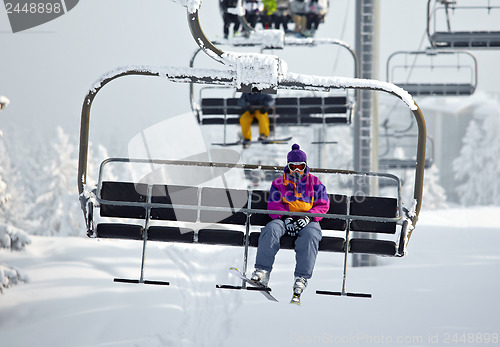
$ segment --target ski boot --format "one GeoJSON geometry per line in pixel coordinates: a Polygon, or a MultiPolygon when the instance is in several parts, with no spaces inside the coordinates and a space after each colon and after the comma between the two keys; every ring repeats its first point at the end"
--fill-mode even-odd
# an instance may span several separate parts
{"type": "Polygon", "coordinates": [[[302,277],[295,277],[295,279],[293,289],[293,295],[291,300],[290,303],[300,305],[300,301],[301,295],[303,291],[307,286],[307,279],[302,277]]]}
{"type": "Polygon", "coordinates": [[[251,280],[251,281],[257,284],[262,286],[267,287],[269,282],[270,272],[266,270],[260,269],[254,269],[256,270],[252,273],[251,280]]]}

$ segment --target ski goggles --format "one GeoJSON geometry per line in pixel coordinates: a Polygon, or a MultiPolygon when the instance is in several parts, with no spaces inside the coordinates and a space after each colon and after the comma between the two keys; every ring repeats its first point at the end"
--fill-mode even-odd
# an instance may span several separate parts
{"type": "Polygon", "coordinates": [[[291,172],[298,171],[302,171],[305,169],[306,165],[306,163],[304,162],[289,162],[288,165],[288,167],[291,172]]]}

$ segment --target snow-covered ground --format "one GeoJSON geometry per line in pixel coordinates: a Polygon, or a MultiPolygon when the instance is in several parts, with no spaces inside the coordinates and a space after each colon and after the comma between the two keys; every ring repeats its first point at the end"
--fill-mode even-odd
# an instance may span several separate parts
{"type": "MultiPolygon", "coordinates": [[[[139,277],[141,243],[133,241],[99,240],[76,237],[50,237],[32,236],[32,243],[22,252],[0,251],[0,261],[24,270],[31,282],[6,289],[0,297],[0,346],[149,346],[319,346],[323,345],[352,346],[392,345],[396,346],[483,345],[498,345],[500,329],[500,278],[497,271],[500,266],[500,228],[496,223],[500,207],[463,208],[421,212],[420,220],[410,242],[408,255],[402,259],[379,258],[379,267],[348,268],[348,291],[373,293],[373,299],[322,296],[314,294],[315,289],[340,291],[342,276],[342,254],[320,253],[314,276],[304,294],[301,307],[289,305],[294,259],[293,251],[280,251],[270,283],[279,303],[269,302],[260,293],[216,289],[215,284],[239,284],[226,270],[232,265],[241,266],[243,249],[217,246],[150,243],[147,252],[146,279],[170,281],[170,286],[114,284],[113,277],[139,277]]],[[[253,248],[249,257],[252,264],[256,252],[253,248]]]]}

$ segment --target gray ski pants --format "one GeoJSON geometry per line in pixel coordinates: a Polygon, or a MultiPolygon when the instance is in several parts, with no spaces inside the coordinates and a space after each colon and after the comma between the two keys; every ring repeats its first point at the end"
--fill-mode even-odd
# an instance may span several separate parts
{"type": "MultiPolygon", "coordinates": [[[[312,275],[318,251],[319,243],[322,237],[321,229],[318,222],[310,222],[300,231],[295,242],[296,264],[294,275],[310,279],[312,275]]],[[[271,271],[275,260],[275,257],[280,248],[280,240],[282,236],[286,234],[284,222],[280,219],[274,219],[261,229],[256,257],[255,268],[271,271]]]]}

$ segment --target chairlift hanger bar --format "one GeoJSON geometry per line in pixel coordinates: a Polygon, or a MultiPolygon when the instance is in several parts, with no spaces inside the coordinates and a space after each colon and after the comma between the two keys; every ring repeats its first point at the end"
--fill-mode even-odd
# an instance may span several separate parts
{"type": "MultiPolygon", "coordinates": [[[[414,190],[415,212],[412,218],[412,224],[416,225],[422,202],[426,144],[426,126],[422,111],[410,95],[402,89],[391,83],[372,80],[352,78],[312,76],[285,72],[279,62],[273,66],[276,70],[282,70],[273,76],[276,80],[267,85],[260,83],[249,85],[250,90],[257,88],[264,92],[274,92],[268,89],[285,89],[323,91],[339,88],[378,90],[392,94],[405,102],[412,112],[417,122],[418,130],[417,152],[414,190]]],[[[91,106],[98,92],[107,84],[116,78],[132,75],[152,76],[163,77],[174,82],[230,85],[237,88],[241,88],[244,81],[238,74],[246,68],[241,66],[227,70],[200,69],[167,67],[153,68],[142,66],[137,66],[118,69],[108,73],[95,83],[86,96],[83,103],[81,117],[79,159],[77,183],[84,214],[86,210],[85,205],[84,187],[86,183],[90,116],[91,106]]],[[[226,53],[215,47],[206,37],[201,29],[198,18],[198,9],[188,10],[188,19],[191,32],[195,40],[205,53],[217,61],[230,66],[231,61],[223,57],[226,53]]],[[[254,56],[258,58],[261,56],[266,59],[267,55],[254,56]]],[[[244,55],[236,56],[231,58],[240,58],[244,55]]]]}

